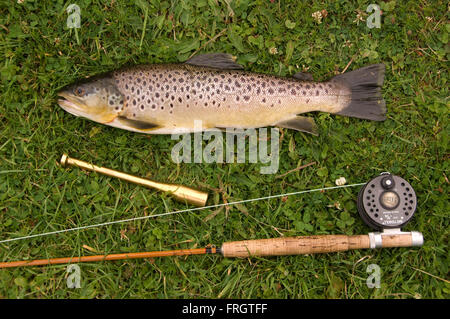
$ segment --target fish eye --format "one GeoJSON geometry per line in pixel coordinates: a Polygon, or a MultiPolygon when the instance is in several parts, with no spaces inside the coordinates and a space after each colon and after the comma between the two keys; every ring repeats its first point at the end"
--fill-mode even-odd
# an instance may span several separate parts
{"type": "Polygon", "coordinates": [[[83,96],[85,94],[85,90],[83,88],[79,87],[75,89],[74,88],[74,93],[79,96],[83,96]]]}

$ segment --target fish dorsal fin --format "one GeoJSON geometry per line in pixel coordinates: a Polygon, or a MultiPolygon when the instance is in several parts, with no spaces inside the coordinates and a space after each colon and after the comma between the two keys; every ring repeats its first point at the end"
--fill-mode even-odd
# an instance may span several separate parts
{"type": "Polygon", "coordinates": [[[303,72],[299,72],[295,74],[294,73],[293,77],[299,80],[304,81],[313,81],[313,78],[311,74],[309,73],[303,72]]]}
{"type": "Polygon", "coordinates": [[[117,119],[119,122],[127,127],[132,128],[136,130],[144,131],[153,130],[159,128],[160,126],[156,124],[148,122],[137,120],[130,119],[124,116],[118,116],[117,119]]]}
{"type": "Polygon", "coordinates": [[[191,58],[185,62],[187,64],[199,66],[215,68],[220,69],[233,69],[231,70],[243,69],[243,66],[235,62],[232,55],[224,53],[208,53],[204,54],[196,55],[191,58]]]}
{"type": "Polygon", "coordinates": [[[318,129],[313,118],[309,117],[299,116],[295,116],[295,117],[275,124],[275,126],[284,128],[293,129],[299,131],[306,132],[317,136],[318,134],[318,129]]]}

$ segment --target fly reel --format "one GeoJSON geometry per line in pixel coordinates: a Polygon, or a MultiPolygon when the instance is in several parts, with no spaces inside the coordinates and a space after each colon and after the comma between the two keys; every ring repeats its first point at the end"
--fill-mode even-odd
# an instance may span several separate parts
{"type": "Polygon", "coordinates": [[[362,187],[358,195],[357,206],[358,211],[361,217],[367,225],[375,229],[379,230],[397,228],[401,228],[410,221],[416,211],[417,203],[417,198],[413,188],[407,181],[400,177],[387,173],[383,173],[369,181],[366,185],[362,187]]]}

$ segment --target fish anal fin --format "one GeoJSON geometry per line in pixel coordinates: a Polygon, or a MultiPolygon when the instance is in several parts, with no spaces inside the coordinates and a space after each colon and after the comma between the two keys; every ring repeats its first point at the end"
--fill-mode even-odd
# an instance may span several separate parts
{"type": "Polygon", "coordinates": [[[145,121],[130,119],[124,116],[118,116],[117,119],[123,125],[136,130],[143,131],[149,131],[154,130],[161,127],[160,125],[153,123],[145,121]]]}
{"type": "Polygon", "coordinates": [[[196,55],[191,58],[184,63],[188,64],[198,66],[208,67],[220,69],[228,69],[233,70],[244,69],[240,64],[236,63],[232,55],[224,53],[208,53],[206,54],[202,54],[196,55]]]}
{"type": "Polygon", "coordinates": [[[313,76],[309,73],[303,72],[299,72],[295,74],[294,73],[293,77],[299,80],[304,81],[313,81],[313,76]]]}
{"type": "Polygon", "coordinates": [[[309,117],[300,116],[296,116],[292,118],[287,120],[276,123],[275,126],[283,128],[286,128],[304,132],[312,134],[317,136],[318,134],[318,129],[313,118],[309,117]]]}

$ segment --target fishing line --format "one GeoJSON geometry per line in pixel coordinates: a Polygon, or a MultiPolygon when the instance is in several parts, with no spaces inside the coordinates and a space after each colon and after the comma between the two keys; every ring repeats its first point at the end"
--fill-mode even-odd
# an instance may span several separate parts
{"type": "Polygon", "coordinates": [[[171,215],[188,212],[198,211],[208,209],[216,208],[233,205],[240,204],[257,201],[301,194],[343,188],[355,187],[367,184],[365,183],[356,183],[347,185],[327,187],[309,190],[300,191],[282,194],[273,195],[257,198],[242,200],[238,201],[207,206],[188,209],[181,210],[146,216],[137,217],[102,223],[77,227],[66,229],[30,235],[14,238],[3,240],[0,241],[0,243],[4,243],[34,238],[47,236],[69,232],[78,230],[82,230],[101,227],[116,224],[159,217],[171,215]]]}

